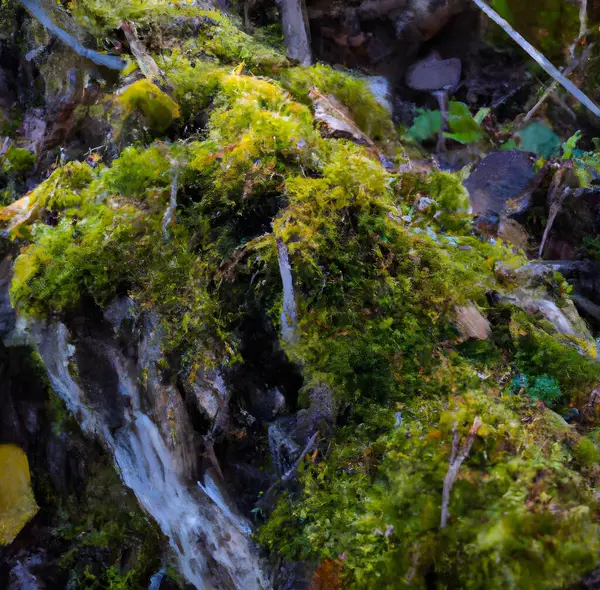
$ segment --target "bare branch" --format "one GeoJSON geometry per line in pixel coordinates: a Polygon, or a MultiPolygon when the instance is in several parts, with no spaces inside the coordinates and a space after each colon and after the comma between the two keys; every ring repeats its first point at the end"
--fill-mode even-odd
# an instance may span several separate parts
{"type": "Polygon", "coordinates": [[[549,215],[543,235],[538,254],[540,258],[542,257],[548,236],[558,213],[559,213],[565,198],[568,193],[568,188],[561,190],[566,168],[562,168],[557,171],[552,180],[547,197],[549,205],[549,215]]]}
{"type": "Polygon", "coordinates": [[[164,237],[168,240],[169,236],[168,229],[170,225],[174,222],[177,205],[178,177],[178,172],[176,169],[173,173],[171,187],[169,204],[164,214],[162,224],[162,229],[164,237]]]}
{"type": "Polygon", "coordinates": [[[128,42],[131,51],[138,63],[140,70],[147,79],[153,82],[161,82],[164,86],[167,82],[164,74],[139,38],[134,23],[126,21],[121,22],[121,28],[128,42]]]}
{"type": "MultiPolygon", "coordinates": [[[[555,79],[548,87],[540,99],[528,113],[523,120],[523,123],[527,123],[539,109],[548,98],[556,89],[558,85],[558,83],[555,79]]],[[[573,61],[563,70],[563,74],[567,76],[574,72],[575,70],[587,60],[590,54],[593,44],[589,44],[584,51],[579,59],[573,61]]]]}
{"type": "Polygon", "coordinates": [[[575,98],[596,116],[600,118],[600,108],[587,96],[579,89],[521,35],[512,28],[510,24],[488,5],[482,0],[472,0],[487,16],[497,24],[552,77],[560,84],[575,98]]]}
{"type": "Polygon", "coordinates": [[[442,499],[442,504],[440,528],[443,529],[447,526],[447,522],[449,517],[449,509],[450,495],[461,465],[467,457],[471,449],[478,431],[482,424],[481,418],[476,416],[461,450],[457,453],[458,441],[457,425],[455,424],[453,428],[453,448],[447,473],[444,480],[442,499]]]}
{"type": "Polygon", "coordinates": [[[97,52],[84,47],[77,39],[57,25],[41,4],[40,0],[21,0],[21,2],[34,18],[38,20],[45,28],[75,51],[79,55],[90,60],[98,65],[104,66],[114,70],[122,70],[126,65],[125,61],[115,56],[101,54],[97,52]]]}

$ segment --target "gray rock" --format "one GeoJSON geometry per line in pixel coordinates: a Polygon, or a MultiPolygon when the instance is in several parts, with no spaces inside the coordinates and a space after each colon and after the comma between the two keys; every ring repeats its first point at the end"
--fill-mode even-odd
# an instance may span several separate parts
{"type": "Polygon", "coordinates": [[[460,80],[462,69],[462,65],[461,60],[457,58],[443,59],[439,58],[435,53],[416,63],[409,68],[406,77],[407,86],[415,90],[426,91],[430,92],[435,90],[450,89],[456,85],[460,80]]]}
{"type": "Polygon", "coordinates": [[[529,189],[535,177],[533,167],[535,160],[535,155],[517,150],[508,150],[500,152],[494,152],[485,157],[465,181],[463,186],[469,191],[472,212],[476,215],[498,223],[501,215],[506,215],[518,213],[525,211],[529,205],[529,189]]]}

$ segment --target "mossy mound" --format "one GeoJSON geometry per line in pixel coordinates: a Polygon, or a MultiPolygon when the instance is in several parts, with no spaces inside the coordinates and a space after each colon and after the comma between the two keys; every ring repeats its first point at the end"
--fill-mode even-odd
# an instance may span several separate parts
{"type": "MultiPolygon", "coordinates": [[[[572,582],[596,565],[599,508],[593,491],[598,475],[594,460],[597,441],[582,436],[542,404],[544,398],[558,413],[581,403],[600,378],[600,364],[578,342],[560,335],[549,321],[529,315],[500,298],[522,287],[514,272],[527,261],[507,244],[477,235],[468,212],[468,200],[458,176],[432,169],[397,172],[404,154],[389,117],[361,81],[325,67],[293,68],[270,47],[244,57],[254,43],[222,15],[182,9],[178,31],[195,30],[193,38],[174,35],[157,60],[173,88],[173,99],[181,108],[181,129],[195,128],[201,110],[207,123],[194,136],[127,147],[109,166],[73,163],[60,167],[29,196],[36,209],[12,235],[22,240],[10,292],[13,304],[22,315],[63,316],[91,297],[101,309],[116,295],[127,293],[141,307],[159,313],[166,329],[165,352],[177,357],[186,376],[208,364],[244,364],[243,329],[248,310],[258,311],[279,329],[283,301],[279,259],[282,246],[289,254],[298,319],[294,341],[279,344],[302,369],[307,388],[316,383],[330,387],[344,420],[330,444],[302,464],[302,488],[281,498],[258,538],[279,556],[327,564],[347,587],[360,588],[551,587],[572,582]],[[314,86],[344,102],[362,130],[374,139],[367,147],[321,137],[307,92],[314,86]],[[440,527],[442,492],[455,437],[465,440],[476,415],[483,423],[451,493],[449,526],[440,527]],[[465,337],[457,327],[456,310],[470,305],[489,326],[482,340],[465,337]]],[[[542,284],[535,295],[567,308],[568,293],[542,284]]],[[[165,31],[162,18],[146,25],[151,30],[165,31]]]]}
{"type": "Polygon", "coordinates": [[[39,510],[31,487],[31,481],[28,460],[24,452],[17,445],[5,444],[0,446],[0,545],[10,544],[21,530],[39,510]]]}

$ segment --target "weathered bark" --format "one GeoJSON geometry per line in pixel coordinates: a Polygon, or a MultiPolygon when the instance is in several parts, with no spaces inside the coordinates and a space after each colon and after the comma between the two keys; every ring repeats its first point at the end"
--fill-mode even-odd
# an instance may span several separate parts
{"type": "Polygon", "coordinates": [[[441,518],[440,529],[446,528],[449,516],[449,509],[450,495],[459,470],[462,464],[467,457],[475,440],[475,437],[482,424],[481,418],[476,416],[467,436],[460,451],[458,447],[459,444],[457,426],[455,423],[453,430],[453,444],[451,456],[449,462],[449,467],[444,482],[442,500],[441,518]]]}
{"type": "Polygon", "coordinates": [[[168,82],[164,74],[152,56],[147,50],[143,43],[139,40],[136,29],[135,23],[125,21],[121,24],[121,28],[128,42],[131,51],[138,63],[140,70],[147,79],[152,82],[157,83],[163,86],[169,86],[168,82]]]}
{"type": "Polygon", "coordinates": [[[277,0],[277,3],[280,8],[283,29],[288,57],[297,61],[302,65],[309,66],[312,61],[312,54],[309,34],[308,21],[304,0],[277,0]]]}

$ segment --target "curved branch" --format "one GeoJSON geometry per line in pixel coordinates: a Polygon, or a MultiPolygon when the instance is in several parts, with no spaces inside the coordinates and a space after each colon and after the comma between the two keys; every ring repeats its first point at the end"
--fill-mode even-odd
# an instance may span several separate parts
{"type": "Polygon", "coordinates": [[[121,70],[127,65],[125,61],[115,56],[105,55],[87,48],[82,45],[77,39],[57,25],[41,4],[40,0],[20,0],[23,5],[31,14],[35,18],[50,32],[70,47],[79,55],[90,60],[96,64],[115,70],[121,70]]]}
{"type": "Polygon", "coordinates": [[[596,116],[600,118],[600,108],[567,78],[546,58],[536,49],[521,35],[512,28],[511,25],[487,4],[482,0],[472,0],[487,16],[497,24],[535,61],[555,80],[560,84],[575,98],[596,116]]]}

